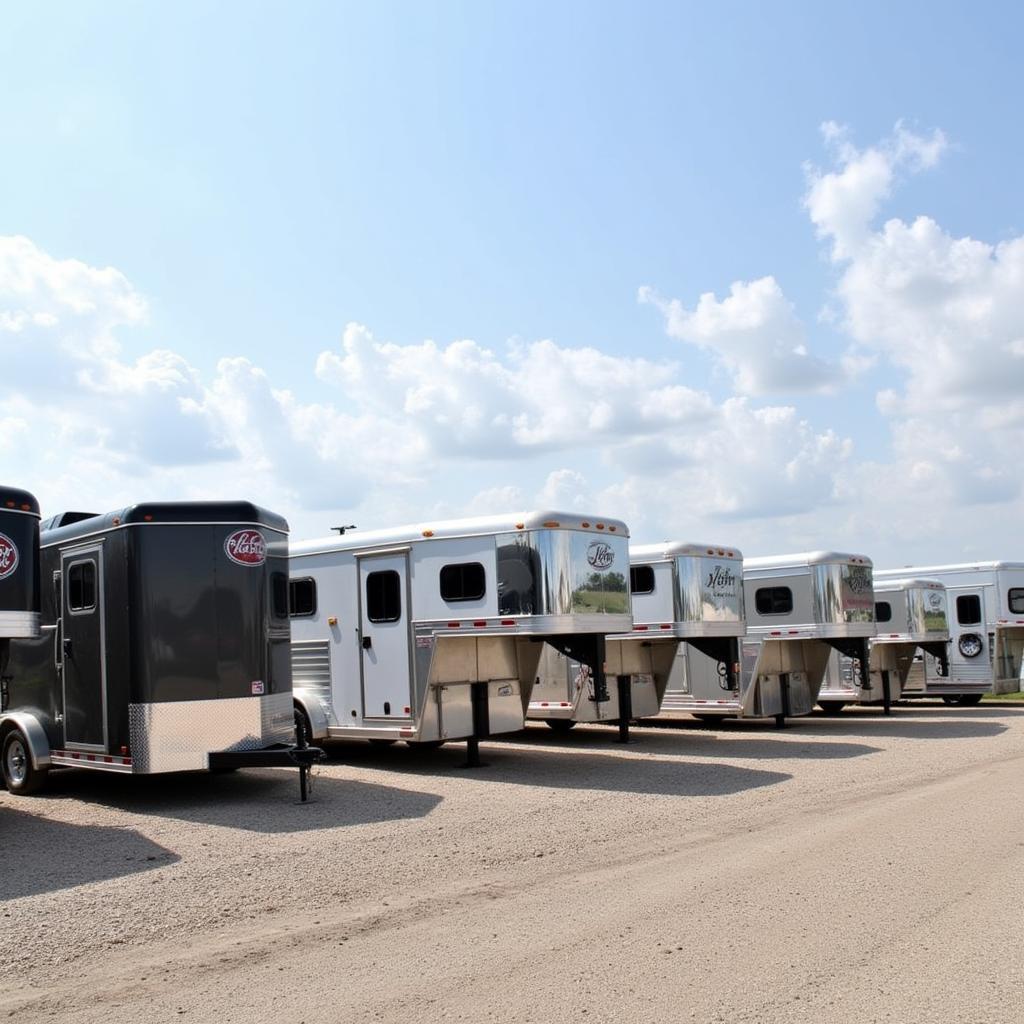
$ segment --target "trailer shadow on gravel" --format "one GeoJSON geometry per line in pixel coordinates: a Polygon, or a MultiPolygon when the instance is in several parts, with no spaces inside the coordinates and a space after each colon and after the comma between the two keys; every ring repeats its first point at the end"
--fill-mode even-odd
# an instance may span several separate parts
{"type": "Polygon", "coordinates": [[[109,775],[71,770],[50,773],[45,792],[32,798],[32,806],[45,806],[47,801],[77,800],[126,814],[172,819],[263,834],[297,833],[422,817],[430,813],[443,799],[436,794],[330,776],[314,770],[310,800],[300,803],[296,772],[291,769],[246,769],[225,776],[200,773],[136,776],[109,775]]]}
{"type": "MultiPolygon", "coordinates": [[[[647,719],[637,731],[637,736],[643,735],[648,727],[698,734],[710,732],[719,737],[730,734],[778,736],[776,743],[786,745],[774,752],[783,756],[800,756],[787,750],[794,739],[827,740],[839,736],[869,740],[904,739],[972,739],[998,736],[1008,729],[1000,714],[978,713],[977,709],[931,708],[932,714],[921,714],[922,709],[895,708],[890,716],[885,716],[881,709],[865,708],[849,708],[834,714],[815,711],[811,715],[789,719],[785,729],[776,731],[772,723],[761,720],[738,721],[730,719],[715,723],[681,719],[647,719]]],[[[873,753],[880,748],[869,748],[873,753]]]]}
{"type": "Polygon", "coordinates": [[[762,760],[774,758],[805,760],[831,760],[856,758],[881,752],[882,748],[860,743],[800,743],[799,738],[792,735],[785,739],[776,738],[772,733],[729,737],[730,727],[717,732],[699,721],[695,730],[661,730],[662,723],[647,719],[645,725],[631,728],[629,744],[623,745],[616,740],[616,729],[607,726],[582,725],[563,735],[556,734],[545,727],[531,726],[522,732],[503,738],[503,742],[527,747],[556,748],[582,750],[632,751],[685,758],[704,757],[727,760],[762,760]],[[687,732],[686,737],[678,734],[683,731],[687,732]]]}
{"type": "Polygon", "coordinates": [[[589,790],[646,795],[679,796],[725,796],[778,784],[793,778],[789,773],[714,763],[689,761],[683,756],[672,758],[622,756],[623,748],[600,750],[524,750],[520,744],[487,742],[480,748],[481,767],[465,768],[465,746],[457,742],[438,750],[420,751],[402,746],[381,749],[367,744],[349,743],[326,746],[329,757],[349,766],[383,770],[406,776],[450,777],[459,775],[468,781],[555,789],[589,790]]]}
{"type": "Polygon", "coordinates": [[[5,901],[128,876],[167,866],[180,860],[179,856],[130,828],[70,823],[43,817],[5,806],[0,806],[0,834],[3,838],[0,871],[0,906],[5,901]]]}

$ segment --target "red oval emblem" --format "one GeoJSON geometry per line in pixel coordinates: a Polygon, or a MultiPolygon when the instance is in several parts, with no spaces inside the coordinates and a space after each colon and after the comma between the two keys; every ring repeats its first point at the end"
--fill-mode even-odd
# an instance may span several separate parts
{"type": "Polygon", "coordinates": [[[234,532],[226,539],[224,547],[226,553],[231,560],[241,565],[252,566],[262,565],[265,561],[266,553],[266,543],[264,537],[259,531],[251,529],[242,529],[234,532]]]}
{"type": "Polygon", "coordinates": [[[4,534],[0,533],[0,580],[5,579],[13,574],[16,570],[19,563],[19,555],[18,548],[11,539],[4,534]]]}

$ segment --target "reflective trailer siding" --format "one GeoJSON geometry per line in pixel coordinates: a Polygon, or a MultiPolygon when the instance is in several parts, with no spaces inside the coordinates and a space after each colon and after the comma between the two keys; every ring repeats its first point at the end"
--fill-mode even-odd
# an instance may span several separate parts
{"type": "Polygon", "coordinates": [[[602,536],[565,530],[542,530],[498,535],[496,539],[498,577],[499,615],[517,615],[630,614],[628,539],[621,536],[602,536]]]}
{"type": "Polygon", "coordinates": [[[682,556],[676,559],[678,583],[676,621],[689,622],[730,622],[743,623],[745,616],[741,565],[737,562],[707,557],[682,556]]]}
{"type": "Polygon", "coordinates": [[[914,588],[906,591],[907,603],[907,622],[908,632],[915,634],[925,634],[930,633],[939,634],[941,639],[946,639],[949,630],[946,592],[932,589],[914,588]]]}
{"type": "Polygon", "coordinates": [[[813,580],[813,597],[815,621],[822,623],[872,623],[875,615],[872,571],[869,566],[844,563],[829,563],[812,566],[813,580]]]}

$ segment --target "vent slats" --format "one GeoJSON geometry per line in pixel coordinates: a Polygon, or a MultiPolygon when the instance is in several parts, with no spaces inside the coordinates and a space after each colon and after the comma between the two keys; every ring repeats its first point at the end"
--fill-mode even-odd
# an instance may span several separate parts
{"type": "Polygon", "coordinates": [[[330,666],[330,651],[329,640],[319,641],[293,641],[291,645],[291,654],[293,686],[329,692],[331,679],[330,666]]]}

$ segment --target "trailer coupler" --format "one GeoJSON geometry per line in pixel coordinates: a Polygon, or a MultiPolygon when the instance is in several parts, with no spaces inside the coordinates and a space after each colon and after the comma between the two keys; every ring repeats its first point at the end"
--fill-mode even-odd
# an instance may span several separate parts
{"type": "Polygon", "coordinates": [[[286,767],[295,766],[299,768],[300,796],[302,803],[308,799],[310,788],[310,774],[312,766],[325,758],[325,753],[321,748],[310,746],[293,746],[282,744],[262,749],[214,752],[209,755],[209,766],[211,770],[222,770],[246,767],[286,767]]]}

